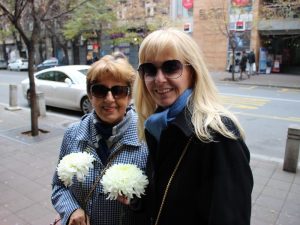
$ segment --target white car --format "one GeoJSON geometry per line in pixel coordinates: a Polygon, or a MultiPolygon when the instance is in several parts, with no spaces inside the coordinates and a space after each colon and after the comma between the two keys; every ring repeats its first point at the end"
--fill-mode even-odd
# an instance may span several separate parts
{"type": "Polygon", "coordinates": [[[10,61],[7,67],[8,70],[15,70],[19,71],[24,70],[28,70],[28,59],[24,59],[20,58],[18,59],[17,59],[10,61]]]}
{"type": "MultiPolygon", "coordinates": [[[[56,67],[45,69],[34,74],[35,84],[37,93],[41,92],[44,93],[45,101],[45,105],[61,108],[79,111],[83,112],[84,114],[90,112],[92,109],[91,104],[88,98],[86,90],[86,76],[87,72],[90,67],[89,65],[71,65],[65,66],[56,67]]],[[[27,78],[21,82],[23,95],[28,101],[29,106],[30,104],[29,79],[27,78]]]]}

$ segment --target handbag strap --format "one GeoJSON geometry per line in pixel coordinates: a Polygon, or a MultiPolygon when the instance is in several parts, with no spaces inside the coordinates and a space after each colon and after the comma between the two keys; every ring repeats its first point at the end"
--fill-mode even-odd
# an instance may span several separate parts
{"type": "Polygon", "coordinates": [[[166,197],[168,193],[170,187],[173,179],[176,173],[183,158],[186,153],[189,146],[193,138],[193,136],[191,136],[188,141],[178,160],[178,161],[170,177],[166,186],[162,200],[157,217],[155,221],[155,225],[159,225],[158,224],[161,214],[162,210],[165,203],[166,197]]]}
{"type": "Polygon", "coordinates": [[[98,183],[101,179],[104,174],[107,170],[112,164],[113,160],[115,159],[119,152],[120,153],[122,149],[122,146],[120,146],[108,159],[107,164],[103,170],[102,170],[100,174],[96,179],[93,185],[86,198],[85,197],[84,206],[86,207],[88,201],[91,196],[96,188],[96,187],[98,183]]]}
{"type": "MultiPolygon", "coordinates": [[[[89,199],[93,193],[96,188],[96,187],[98,183],[99,182],[106,171],[112,164],[113,159],[115,159],[119,152],[120,153],[122,149],[122,146],[120,146],[108,159],[107,165],[105,167],[101,172],[99,176],[98,176],[93,184],[93,185],[87,196],[84,201],[84,205],[83,207],[85,212],[87,204],[87,203],[89,199]]],[[[60,215],[58,219],[57,217],[54,222],[49,225],[58,225],[61,220],[61,219],[60,215]]]]}

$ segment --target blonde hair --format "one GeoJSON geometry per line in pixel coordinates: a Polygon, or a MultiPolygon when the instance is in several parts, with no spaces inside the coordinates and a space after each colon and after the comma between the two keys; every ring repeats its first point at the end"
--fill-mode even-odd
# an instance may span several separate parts
{"type": "Polygon", "coordinates": [[[132,89],[134,81],[136,77],[136,72],[126,58],[115,57],[111,55],[108,55],[104,56],[99,60],[92,64],[87,74],[87,83],[86,81],[87,88],[87,92],[89,96],[91,95],[90,91],[90,87],[94,84],[100,82],[104,79],[108,77],[110,77],[117,80],[124,81],[125,81],[130,88],[131,92],[130,96],[132,96],[132,89]]]}
{"type": "MultiPolygon", "coordinates": [[[[226,137],[233,139],[238,139],[237,135],[232,131],[228,130],[223,120],[226,118],[230,118],[237,127],[238,131],[242,138],[244,138],[244,132],[235,116],[226,109],[220,102],[217,90],[202,57],[198,46],[194,40],[187,34],[174,28],[168,28],[155,31],[148,35],[141,44],[139,52],[139,64],[150,61],[155,61],[155,58],[163,54],[167,51],[185,63],[190,64],[191,68],[191,73],[194,77],[193,93],[190,98],[187,107],[192,116],[191,119],[196,136],[201,140],[205,142],[215,141],[213,139],[212,130],[221,134],[226,137]]],[[[148,91],[143,80],[139,77],[137,77],[134,88],[135,104],[139,119],[138,124],[140,138],[144,139],[144,121],[156,110],[157,106],[148,91]]]]}

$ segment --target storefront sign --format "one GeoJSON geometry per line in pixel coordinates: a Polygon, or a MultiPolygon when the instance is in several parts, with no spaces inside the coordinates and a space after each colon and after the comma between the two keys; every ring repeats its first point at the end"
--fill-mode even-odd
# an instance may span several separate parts
{"type": "Polygon", "coordinates": [[[193,0],[183,0],[182,3],[183,7],[187,9],[189,9],[193,7],[193,0]]]}
{"type": "Polygon", "coordinates": [[[192,32],[192,30],[191,23],[185,23],[184,26],[184,31],[188,33],[192,32]]]}
{"type": "Polygon", "coordinates": [[[238,31],[244,31],[245,29],[245,22],[243,21],[238,21],[236,22],[236,26],[235,30],[238,31]]]}

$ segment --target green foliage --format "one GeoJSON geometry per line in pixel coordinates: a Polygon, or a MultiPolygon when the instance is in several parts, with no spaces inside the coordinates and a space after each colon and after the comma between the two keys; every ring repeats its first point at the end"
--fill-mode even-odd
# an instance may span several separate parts
{"type": "Polygon", "coordinates": [[[87,3],[76,9],[64,26],[63,35],[68,39],[72,39],[81,35],[87,38],[91,35],[91,31],[101,31],[110,24],[117,20],[113,11],[114,5],[116,1],[108,0],[92,0],[87,2],[87,3]]]}
{"type": "Polygon", "coordinates": [[[6,38],[10,37],[12,34],[12,33],[16,31],[14,27],[8,22],[6,20],[2,20],[0,23],[0,43],[6,40],[6,38]]]}

